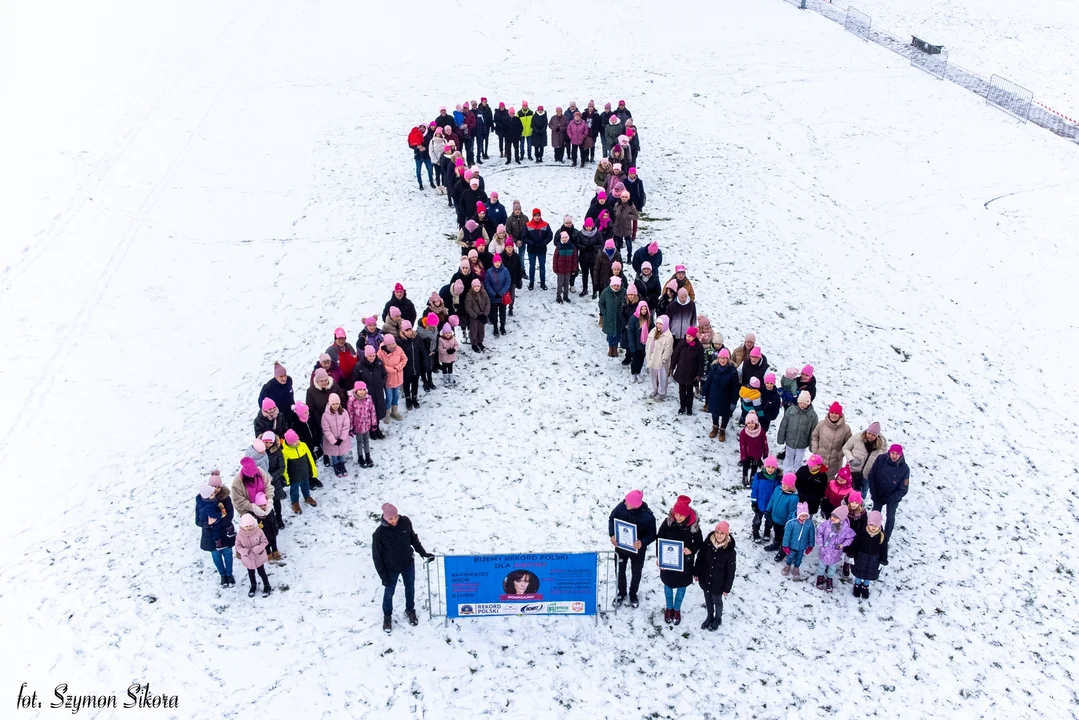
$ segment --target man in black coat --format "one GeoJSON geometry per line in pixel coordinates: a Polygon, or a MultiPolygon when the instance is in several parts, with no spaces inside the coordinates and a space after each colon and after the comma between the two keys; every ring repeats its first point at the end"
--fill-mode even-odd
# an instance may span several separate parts
{"type": "Polygon", "coordinates": [[[611,542],[616,548],[615,552],[618,559],[618,594],[613,603],[616,607],[623,603],[627,595],[626,567],[629,562],[631,569],[631,577],[628,589],[630,604],[634,608],[638,607],[638,593],[647,547],[655,541],[657,534],[657,525],[655,516],[643,500],[643,493],[639,490],[633,490],[626,495],[624,500],[613,509],[609,517],[609,534],[611,542]],[[618,547],[615,526],[615,519],[636,525],[637,540],[634,544],[635,553],[618,547]]]}
{"type": "Polygon", "coordinates": [[[384,588],[384,594],[382,606],[384,617],[383,628],[388,634],[392,629],[392,603],[398,577],[403,580],[405,591],[406,615],[411,625],[418,625],[418,619],[415,612],[414,601],[415,570],[413,549],[423,558],[430,559],[435,556],[424,549],[408,517],[399,515],[396,507],[388,502],[382,505],[383,516],[372,537],[372,549],[374,565],[384,588]]]}
{"type": "Polygon", "coordinates": [[[414,324],[417,319],[417,313],[413,302],[408,298],[405,289],[401,283],[397,283],[394,288],[393,293],[389,301],[385,304],[382,316],[384,322],[389,318],[390,307],[397,307],[401,312],[401,318],[414,324]]]}
{"type": "Polygon", "coordinates": [[[902,447],[898,444],[891,444],[888,454],[879,455],[866,476],[868,482],[874,510],[880,511],[886,507],[885,541],[889,542],[898,506],[909,490],[909,468],[905,460],[902,447]]]}
{"type": "Polygon", "coordinates": [[[520,143],[523,133],[523,125],[519,116],[511,112],[507,118],[505,134],[505,141],[507,144],[505,150],[506,164],[510,164],[511,160],[511,147],[513,158],[517,164],[521,164],[521,154],[520,143]]]}
{"type": "Polygon", "coordinates": [[[265,383],[260,392],[258,399],[258,404],[261,409],[264,398],[272,399],[283,416],[287,427],[292,427],[296,419],[292,407],[295,403],[293,391],[293,381],[285,369],[280,363],[274,362],[274,377],[265,383]]]}

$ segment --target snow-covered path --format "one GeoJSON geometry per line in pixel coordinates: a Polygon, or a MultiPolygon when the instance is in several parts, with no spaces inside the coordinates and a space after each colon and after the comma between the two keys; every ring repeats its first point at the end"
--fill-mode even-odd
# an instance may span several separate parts
{"type": "MultiPolygon", "coordinates": [[[[781,2],[739,7],[719,17],[641,2],[604,5],[594,22],[575,22],[579,4],[561,1],[503,15],[470,0],[451,12],[494,23],[469,66],[447,66],[444,41],[432,60],[427,6],[395,5],[372,14],[356,3],[325,1],[220,7],[196,2],[97,28],[117,65],[95,68],[69,106],[39,90],[65,71],[49,65],[17,87],[17,99],[59,112],[40,126],[20,118],[25,162],[0,282],[1,379],[10,399],[1,470],[16,483],[0,569],[0,634],[22,650],[0,660],[4,676],[48,691],[61,680],[81,692],[120,692],[136,679],[181,696],[181,717],[248,717],[251,705],[287,716],[463,717],[511,712],[528,717],[784,717],[801,711],[851,717],[898,706],[920,713],[1075,715],[1076,428],[1066,401],[1079,390],[1074,358],[1079,333],[1072,315],[1079,177],[1076,149],[1037,128],[1019,126],[959,88],[937,82],[820,17],[815,35],[781,2]],[[668,267],[686,262],[703,311],[731,339],[754,329],[774,368],[813,361],[822,383],[817,406],[839,399],[856,429],[875,419],[909,450],[913,489],[901,508],[891,564],[869,603],[782,581],[772,562],[748,540],[748,498],[736,479],[737,445],[708,442],[706,421],[647,404],[604,350],[591,303],[553,304],[552,293],[524,293],[512,334],[478,362],[466,356],[456,391],[438,390],[376,447],[377,469],[335,483],[281,537],[288,565],[270,572],[290,589],[264,601],[217,589],[191,517],[192,496],[212,466],[229,473],[247,438],[259,386],[281,358],[299,385],[338,323],[354,338],[360,317],[381,306],[399,279],[419,301],[448,278],[455,263],[451,216],[433,195],[415,190],[406,129],[438,106],[478,95],[547,105],[625,98],[642,130],[641,174],[650,194],[643,234],[661,243],[668,267]],[[379,504],[390,498],[412,519],[428,547],[444,552],[602,549],[608,510],[632,486],[661,511],[682,491],[696,499],[704,521],[732,520],[741,570],[720,633],[700,633],[699,589],[691,589],[680,633],[661,627],[661,584],[649,572],[642,607],[592,619],[511,618],[381,631],[369,542],[379,504]],[[628,16],[619,37],[633,52],[596,49],[595,28],[617,11],[628,16]]],[[[592,190],[590,169],[486,166],[487,189],[580,221],[592,190]]]]}

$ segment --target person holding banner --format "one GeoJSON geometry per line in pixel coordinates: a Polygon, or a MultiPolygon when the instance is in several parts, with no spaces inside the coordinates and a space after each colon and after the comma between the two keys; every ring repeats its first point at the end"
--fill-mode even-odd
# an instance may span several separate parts
{"type": "Polygon", "coordinates": [[[679,542],[683,544],[681,569],[660,569],[660,576],[663,584],[666,604],[665,611],[665,622],[676,625],[680,624],[681,618],[680,608],[687,588],[694,580],[694,556],[703,543],[703,538],[695,511],[690,506],[691,500],[688,496],[680,495],[667,518],[663,522],[657,533],[657,538],[679,542]]]}
{"type": "Polygon", "coordinates": [[[609,518],[609,535],[618,559],[618,593],[612,604],[616,607],[622,605],[627,596],[627,585],[626,568],[628,563],[631,569],[631,578],[628,589],[630,606],[634,608],[639,606],[638,593],[647,548],[656,538],[656,521],[655,516],[643,500],[643,492],[639,490],[631,490],[625,497],[611,512],[609,518]],[[628,541],[629,545],[621,543],[616,528],[618,522],[632,527],[626,529],[635,539],[628,541]]]}
{"type": "Polygon", "coordinates": [[[399,575],[403,581],[405,590],[406,616],[411,625],[418,625],[418,620],[414,606],[414,595],[415,573],[413,549],[422,557],[430,559],[435,557],[424,549],[408,517],[399,515],[397,508],[388,502],[382,505],[382,518],[372,537],[372,549],[375,568],[384,586],[384,593],[382,605],[384,617],[383,630],[389,634],[392,630],[392,601],[399,575]]]}
{"type": "Polygon", "coordinates": [[[728,522],[720,521],[706,539],[697,555],[694,571],[704,595],[708,615],[700,628],[716,631],[722,622],[723,597],[727,596],[731,590],[736,572],[736,554],[734,538],[730,535],[728,522]]]}

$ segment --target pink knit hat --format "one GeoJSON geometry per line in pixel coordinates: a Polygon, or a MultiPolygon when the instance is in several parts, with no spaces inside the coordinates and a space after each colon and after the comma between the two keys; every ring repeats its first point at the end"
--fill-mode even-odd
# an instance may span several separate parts
{"type": "MultiPolygon", "coordinates": [[[[396,340],[394,336],[390,334],[384,335],[383,343],[383,347],[387,346],[392,347],[396,346],[396,340]]],[[[473,282],[478,282],[477,280],[473,282]]]]}
{"type": "Polygon", "coordinates": [[[686,330],[685,335],[691,338],[696,338],[699,332],[697,327],[691,326],[686,330]]]}
{"type": "Polygon", "coordinates": [[[593,219],[589,217],[590,218],[585,218],[584,223],[583,222],[585,229],[589,229],[594,227],[594,221],[593,219]]]}
{"type": "Polygon", "coordinates": [[[861,505],[864,501],[864,497],[860,492],[856,491],[852,491],[847,495],[847,500],[848,504],[856,504],[861,505]]]}
{"type": "Polygon", "coordinates": [[[792,367],[788,367],[784,372],[784,376],[788,379],[792,380],[798,378],[798,372],[796,368],[792,367]]]}
{"type": "Polygon", "coordinates": [[[801,374],[811,377],[813,376],[814,370],[813,366],[811,364],[807,364],[802,367],[801,374]]]}
{"type": "MultiPolygon", "coordinates": [[[[457,279],[453,284],[451,290],[452,294],[459,295],[463,294],[464,290],[464,285],[462,279],[457,279]]],[[[467,263],[467,258],[463,260],[467,263]]]]}
{"type": "Polygon", "coordinates": [[[642,263],[642,272],[645,268],[646,269],[650,271],[652,270],[652,265],[649,261],[645,261],[643,262],[642,263]]]}
{"type": "Polygon", "coordinates": [[[672,280],[665,285],[665,289],[677,293],[679,289],[676,281],[672,280]]]}
{"type": "Polygon", "coordinates": [[[297,417],[303,422],[307,421],[310,414],[309,407],[304,403],[298,402],[292,406],[292,410],[296,413],[297,417]]]}
{"type": "Polygon", "coordinates": [[[875,510],[870,512],[868,517],[867,524],[878,527],[882,527],[882,515],[880,511],[875,510]]]}
{"type": "Polygon", "coordinates": [[[382,517],[387,520],[398,515],[398,510],[393,504],[389,503],[384,503],[381,507],[382,513],[382,517]]]}
{"type": "Polygon", "coordinates": [[[784,474],[781,481],[781,486],[791,488],[795,487],[796,479],[796,474],[789,472],[784,474]]]}
{"type": "Polygon", "coordinates": [[[459,326],[460,321],[457,315],[450,315],[448,318],[448,324],[455,328],[459,326]]]}
{"type": "Polygon", "coordinates": [[[852,471],[848,465],[841,468],[838,472],[836,476],[837,480],[841,480],[845,482],[841,483],[842,484],[850,483],[852,479],[852,471]]]}
{"type": "Polygon", "coordinates": [[[266,449],[266,445],[261,438],[255,438],[251,444],[251,448],[258,453],[264,453],[266,449]]]}
{"type": "Polygon", "coordinates": [[[718,352],[718,357],[723,358],[729,358],[730,354],[729,350],[725,347],[718,352]]]}
{"type": "Polygon", "coordinates": [[[299,437],[295,430],[290,429],[285,432],[284,437],[285,442],[290,445],[294,445],[299,441],[299,437]]]}
{"type": "Polygon", "coordinates": [[[749,354],[751,358],[758,358],[758,359],[762,356],[762,352],[759,346],[755,346],[751,350],[749,354]]]}
{"type": "Polygon", "coordinates": [[[615,249],[616,247],[615,241],[612,239],[607,239],[604,244],[604,249],[615,249]]]}
{"type": "Polygon", "coordinates": [[[612,275],[610,279],[610,286],[613,288],[619,288],[622,283],[622,278],[616,275],[612,275]]]}
{"type": "Polygon", "coordinates": [[[665,328],[669,327],[669,319],[668,315],[664,314],[659,316],[656,320],[657,326],[661,325],[665,328]]]}
{"type": "Polygon", "coordinates": [[[271,431],[265,431],[260,437],[260,438],[264,444],[264,447],[271,445],[276,441],[276,435],[271,431]]]}
{"type": "Polygon", "coordinates": [[[714,531],[720,534],[729,534],[730,529],[728,521],[721,521],[716,524],[714,531]]]}
{"type": "Polygon", "coordinates": [[[401,331],[412,330],[412,325],[410,321],[406,319],[401,321],[401,331]]]}
{"type": "Polygon", "coordinates": [[[686,270],[686,266],[680,264],[675,266],[675,272],[685,272],[686,270]]]}
{"type": "Polygon", "coordinates": [[[326,362],[332,362],[331,356],[327,353],[322,353],[319,357],[319,363],[326,362]]]}
{"type": "Polygon", "coordinates": [[[371,317],[364,318],[363,322],[365,326],[373,326],[377,325],[377,316],[369,316],[371,317]]]}
{"type": "Polygon", "coordinates": [[[364,356],[368,358],[374,358],[376,354],[376,349],[372,345],[367,345],[364,350],[364,356]]]}
{"type": "Polygon", "coordinates": [[[837,517],[841,522],[847,519],[849,512],[848,508],[844,505],[839,505],[832,513],[832,517],[837,517]]]}
{"type": "Polygon", "coordinates": [[[215,488],[222,487],[223,485],[220,475],[220,471],[215,469],[211,473],[208,483],[209,487],[215,488]]]}
{"type": "Polygon", "coordinates": [[[879,422],[873,421],[868,427],[866,431],[867,432],[875,435],[879,435],[881,431],[881,427],[879,422]]]}
{"type": "Polygon", "coordinates": [[[401,317],[401,310],[397,307],[394,306],[389,309],[389,316],[395,319],[401,317]]]}
{"type": "Polygon", "coordinates": [[[367,386],[365,382],[361,381],[357,381],[353,386],[353,390],[367,390],[367,386]]]}
{"type": "Polygon", "coordinates": [[[448,322],[443,324],[440,331],[441,334],[453,334],[453,329],[448,322]]]}
{"type": "Polygon", "coordinates": [[[329,376],[327,372],[324,368],[319,367],[314,373],[313,378],[315,383],[320,383],[329,379],[329,376]]]}
{"type": "Polygon", "coordinates": [[[643,501],[643,492],[640,490],[631,490],[625,497],[625,503],[628,508],[635,508],[640,506],[643,501]]]}
{"type": "Polygon", "coordinates": [[[394,292],[404,292],[405,290],[404,286],[399,282],[395,284],[394,288],[394,292]]]}
{"type": "Polygon", "coordinates": [[[259,506],[266,505],[267,501],[266,496],[264,492],[257,492],[254,499],[254,504],[259,506]]]}
{"type": "Polygon", "coordinates": [[[899,453],[901,456],[903,452],[903,447],[897,443],[893,443],[889,448],[889,453],[894,452],[899,453]]]}
{"type": "Polygon", "coordinates": [[[804,515],[808,516],[810,514],[809,511],[808,503],[804,502],[800,502],[797,506],[796,516],[800,517],[800,516],[804,515]]]}
{"type": "Polygon", "coordinates": [[[659,247],[657,242],[653,242],[648,245],[648,252],[653,255],[659,251],[659,247]]]}
{"type": "Polygon", "coordinates": [[[242,528],[248,528],[257,527],[258,523],[257,519],[250,513],[245,513],[241,518],[238,525],[242,528]]]}
{"type": "Polygon", "coordinates": [[[275,401],[268,397],[267,397],[262,400],[261,407],[262,411],[267,412],[277,407],[275,401]]]}
{"type": "Polygon", "coordinates": [[[775,373],[769,372],[765,374],[764,379],[765,384],[776,384],[776,378],[775,373]]]}
{"type": "Polygon", "coordinates": [[[829,413],[833,413],[842,416],[843,414],[843,409],[841,405],[835,400],[830,406],[828,410],[829,413]]]}
{"type": "Polygon", "coordinates": [[[751,388],[759,389],[760,385],[760,380],[756,376],[752,376],[749,384],[751,388]]]}
{"type": "Polygon", "coordinates": [[[345,338],[346,334],[345,330],[341,327],[339,327],[334,330],[334,338],[345,338]]]}
{"type": "Polygon", "coordinates": [[[240,462],[240,467],[242,475],[246,477],[255,477],[258,473],[258,468],[256,463],[252,457],[243,457],[240,462]]]}
{"type": "Polygon", "coordinates": [[[812,454],[808,459],[807,464],[810,466],[818,466],[823,465],[823,458],[818,454],[812,454]]]}
{"type": "Polygon", "coordinates": [[[472,280],[471,287],[473,290],[477,290],[481,288],[483,286],[482,285],[481,281],[477,278],[472,280]]]}
{"type": "Polygon", "coordinates": [[[605,200],[607,196],[605,191],[601,189],[597,192],[597,198],[600,200],[605,200]]]}
{"type": "Polygon", "coordinates": [[[288,375],[285,367],[278,362],[275,362],[273,367],[274,377],[288,375]]]}
{"type": "Polygon", "coordinates": [[[763,465],[765,467],[778,468],[778,459],[774,456],[769,456],[764,460],[763,465]]]}

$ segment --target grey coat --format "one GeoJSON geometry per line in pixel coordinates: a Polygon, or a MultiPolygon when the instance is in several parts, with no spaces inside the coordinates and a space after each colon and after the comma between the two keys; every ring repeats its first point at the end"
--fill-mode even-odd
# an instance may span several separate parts
{"type": "Polygon", "coordinates": [[[795,449],[805,449],[809,447],[812,433],[818,421],[817,416],[812,404],[804,411],[796,404],[789,407],[784,414],[778,433],[777,442],[781,445],[786,445],[795,449]]]}

